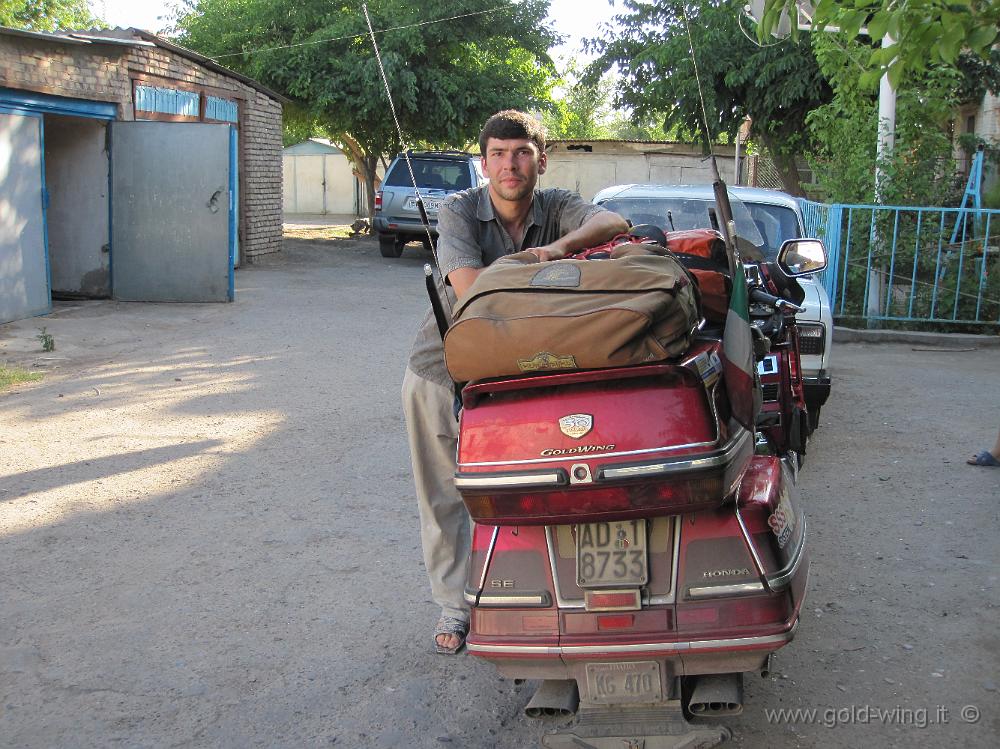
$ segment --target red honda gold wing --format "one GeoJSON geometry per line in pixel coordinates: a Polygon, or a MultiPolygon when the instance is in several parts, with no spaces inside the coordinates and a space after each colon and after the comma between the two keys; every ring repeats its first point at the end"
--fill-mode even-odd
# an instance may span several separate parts
{"type": "Polygon", "coordinates": [[[721,330],[702,329],[682,358],[655,364],[477,382],[464,388],[456,481],[475,525],[465,596],[472,609],[468,651],[493,663],[505,677],[543,681],[526,710],[529,715],[578,714],[571,727],[543,736],[547,747],[646,747],[711,746],[729,736],[728,729],[709,719],[742,712],[742,674],[768,671],[771,655],[793,639],[807,585],[806,522],[795,489],[796,454],[777,451],[764,434],[746,429],[732,418],[722,375],[721,330]]]}

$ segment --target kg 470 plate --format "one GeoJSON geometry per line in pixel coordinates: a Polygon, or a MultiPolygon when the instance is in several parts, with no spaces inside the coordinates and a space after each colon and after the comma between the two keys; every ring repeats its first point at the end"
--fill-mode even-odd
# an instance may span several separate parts
{"type": "Polygon", "coordinates": [[[653,703],[662,701],[662,689],[658,662],[648,661],[644,662],[594,663],[586,664],[586,672],[589,703],[604,704],[653,703]]]}

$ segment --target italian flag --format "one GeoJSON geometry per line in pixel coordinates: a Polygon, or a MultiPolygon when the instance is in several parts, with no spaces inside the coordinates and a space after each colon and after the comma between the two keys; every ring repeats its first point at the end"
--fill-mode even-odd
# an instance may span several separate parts
{"type": "MultiPolygon", "coordinates": [[[[761,393],[754,360],[752,335],[749,320],[747,283],[742,261],[736,249],[735,226],[726,223],[725,230],[728,263],[732,282],[732,289],[723,336],[723,371],[727,393],[734,418],[747,429],[754,430],[756,416],[761,406],[761,393]]],[[[732,213],[725,184],[718,178],[714,185],[718,217],[731,217],[732,213]],[[725,211],[718,210],[724,202],[725,211]]]]}
{"type": "MultiPolygon", "coordinates": [[[[752,336],[749,323],[747,286],[742,264],[737,256],[730,259],[732,282],[732,291],[723,334],[723,369],[726,389],[734,418],[747,429],[753,430],[756,416],[761,406],[761,395],[754,362],[752,336]]],[[[729,255],[736,255],[730,248],[729,255]]]]}

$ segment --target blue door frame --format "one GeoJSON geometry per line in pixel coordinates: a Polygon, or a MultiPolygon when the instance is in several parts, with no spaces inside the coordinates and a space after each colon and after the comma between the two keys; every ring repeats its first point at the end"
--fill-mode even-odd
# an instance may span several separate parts
{"type": "MultiPolygon", "coordinates": [[[[117,119],[117,104],[62,97],[8,88],[0,87],[0,112],[37,117],[39,121],[41,154],[40,161],[42,192],[40,198],[42,205],[43,237],[48,298],[48,309],[37,314],[46,314],[51,311],[51,274],[47,225],[48,193],[45,178],[44,119],[43,115],[48,114],[81,117],[109,121],[117,119]]],[[[108,212],[109,228],[111,224],[110,168],[109,169],[108,202],[108,212]]]]}
{"type": "Polygon", "coordinates": [[[229,231],[229,302],[235,301],[235,268],[238,262],[238,211],[239,201],[238,188],[239,182],[237,173],[238,167],[238,132],[236,126],[230,126],[229,157],[229,231]]]}

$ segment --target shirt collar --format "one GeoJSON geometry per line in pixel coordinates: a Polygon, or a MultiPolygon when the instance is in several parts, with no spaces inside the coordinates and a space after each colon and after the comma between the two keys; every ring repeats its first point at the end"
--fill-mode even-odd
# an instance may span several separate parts
{"type": "MultiPolygon", "coordinates": [[[[488,185],[484,185],[481,189],[477,211],[477,216],[480,221],[488,222],[496,218],[496,216],[490,196],[488,185]]],[[[536,188],[533,193],[531,217],[529,225],[536,225],[540,226],[544,224],[544,218],[540,190],[536,188]]]]}

